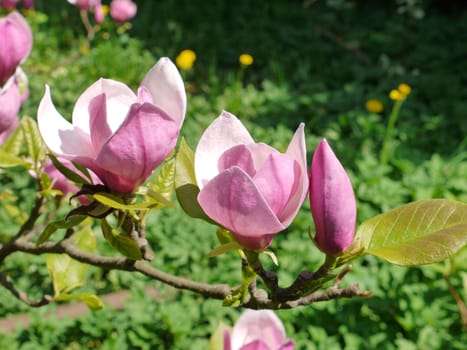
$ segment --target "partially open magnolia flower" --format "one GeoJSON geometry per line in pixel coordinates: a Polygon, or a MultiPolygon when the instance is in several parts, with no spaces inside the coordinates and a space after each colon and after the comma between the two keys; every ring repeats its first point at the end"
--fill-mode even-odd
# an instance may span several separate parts
{"type": "Polygon", "coordinates": [[[186,96],[183,82],[174,64],[167,58],[162,58],[147,74],[140,85],[137,96],[125,84],[109,79],[100,79],[88,88],[78,99],[73,111],[71,124],[59,114],[53,105],[48,86],[38,109],[38,123],[41,134],[48,147],[59,157],[68,159],[92,170],[110,190],[128,194],[145,181],[175,147],[186,109],[186,96]]]}
{"type": "Polygon", "coordinates": [[[284,326],[276,314],[270,310],[245,310],[237,321],[231,333],[227,329],[224,334],[224,350],[293,350],[295,345],[294,341],[286,338],[284,326]]]}
{"type": "Polygon", "coordinates": [[[352,242],[355,234],[356,216],[356,201],[350,180],[345,170],[337,158],[325,139],[324,138],[318,146],[313,156],[310,180],[310,198],[311,210],[315,225],[316,231],[315,240],[317,245],[323,252],[333,255],[343,252],[352,242]]]}
{"type": "Polygon", "coordinates": [[[7,16],[0,19],[0,88],[14,75],[20,63],[24,61],[29,54],[32,47],[32,32],[24,17],[17,12],[12,12],[7,16]]]}
{"type": "Polygon", "coordinates": [[[195,173],[200,192],[198,196],[199,204],[208,216],[233,234],[238,243],[249,249],[256,250],[263,249],[269,246],[275,234],[283,230],[292,222],[304,200],[308,190],[308,182],[303,123],[299,126],[285,153],[281,153],[275,149],[263,143],[256,143],[241,122],[233,115],[224,111],[206,130],[200,140],[195,153],[195,173]]]}

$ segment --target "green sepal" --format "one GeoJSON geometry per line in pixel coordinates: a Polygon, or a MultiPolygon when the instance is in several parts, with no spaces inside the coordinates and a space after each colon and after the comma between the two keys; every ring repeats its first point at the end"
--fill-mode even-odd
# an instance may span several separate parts
{"type": "Polygon", "coordinates": [[[56,158],[56,156],[51,153],[48,154],[48,155],[52,162],[55,168],[61,173],[69,180],[76,184],[90,184],[90,182],[77,173],[65,166],[56,158]]]}
{"type": "Polygon", "coordinates": [[[26,144],[29,157],[33,160],[34,167],[36,170],[40,168],[39,164],[45,160],[46,154],[46,147],[40,134],[40,132],[36,121],[28,116],[24,116],[21,120],[20,127],[23,133],[24,140],[26,144]]]}
{"type": "Polygon", "coordinates": [[[73,216],[66,219],[58,220],[50,222],[47,225],[40,235],[36,243],[38,245],[39,245],[47,241],[51,236],[55,232],[60,229],[68,229],[80,224],[86,217],[76,215],[78,216],[73,216]]]}
{"type": "Polygon", "coordinates": [[[377,256],[395,264],[407,266],[429,264],[439,262],[452,256],[460,249],[467,244],[467,204],[445,199],[433,199],[431,200],[423,200],[407,204],[367,220],[359,226],[355,239],[355,246],[364,249],[365,253],[377,256]]]}
{"type": "Polygon", "coordinates": [[[164,163],[164,164],[158,173],[147,185],[147,189],[145,194],[149,200],[154,200],[160,204],[166,206],[175,207],[171,201],[174,188],[175,170],[175,159],[172,158],[164,163]]]}
{"type": "Polygon", "coordinates": [[[102,301],[97,295],[90,293],[80,293],[72,294],[64,293],[54,297],[54,300],[58,302],[79,301],[84,302],[90,310],[97,310],[102,309],[104,305],[102,301]]]}
{"type": "MultiPolygon", "coordinates": [[[[242,264],[242,284],[237,288],[223,300],[223,306],[238,307],[245,303],[249,295],[249,285],[254,282],[257,276],[254,270],[250,266],[249,264],[242,264]]],[[[256,254],[257,259],[257,253],[249,251],[248,254],[256,254]]]]}
{"type": "Polygon", "coordinates": [[[31,168],[31,164],[22,158],[12,154],[10,152],[3,150],[5,149],[0,149],[0,168],[6,168],[20,166],[28,170],[31,168]]]}
{"type": "Polygon", "coordinates": [[[121,234],[116,230],[111,227],[105,219],[101,219],[101,227],[104,238],[118,251],[122,254],[128,258],[132,260],[138,260],[142,259],[142,253],[140,248],[135,240],[131,237],[129,235],[121,234]]]}
{"type": "Polygon", "coordinates": [[[83,205],[76,208],[70,211],[67,215],[65,219],[66,221],[72,217],[77,216],[87,216],[99,219],[101,219],[112,213],[114,209],[95,201],[88,205],[83,205]]]}
{"type": "Polygon", "coordinates": [[[182,138],[175,162],[175,190],[177,199],[185,213],[191,217],[195,218],[199,218],[209,222],[215,224],[205,213],[198,203],[197,198],[200,191],[196,179],[194,169],[194,152],[187,144],[183,138],[182,138]]]}
{"type": "Polygon", "coordinates": [[[221,321],[220,321],[214,332],[212,334],[209,341],[208,350],[219,350],[224,349],[224,332],[227,331],[231,331],[231,328],[221,321]]]}
{"type": "Polygon", "coordinates": [[[208,257],[210,258],[215,257],[230,251],[235,250],[241,249],[242,247],[240,244],[234,241],[233,242],[229,242],[220,246],[215,248],[208,253],[208,257]]]}
{"type": "Polygon", "coordinates": [[[111,208],[124,211],[137,210],[149,210],[157,206],[157,203],[153,202],[148,203],[126,204],[122,198],[110,193],[100,192],[93,195],[95,200],[104,205],[111,208]]]}
{"type": "Polygon", "coordinates": [[[6,139],[2,145],[1,144],[0,150],[8,154],[13,156],[17,156],[20,154],[22,145],[24,144],[24,136],[23,132],[21,128],[16,128],[14,132],[6,139]]]}

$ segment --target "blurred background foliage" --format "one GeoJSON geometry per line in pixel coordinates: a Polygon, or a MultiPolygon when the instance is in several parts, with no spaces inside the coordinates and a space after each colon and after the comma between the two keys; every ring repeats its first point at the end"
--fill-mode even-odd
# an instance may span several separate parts
{"type": "MultiPolygon", "coordinates": [[[[359,221],[412,200],[443,197],[467,202],[467,88],[467,51],[465,34],[467,30],[467,4],[462,1],[420,0],[303,0],[238,1],[166,0],[136,0],[138,11],[129,30],[122,32],[106,20],[88,48],[78,10],[63,0],[37,1],[35,13],[26,15],[34,30],[34,49],[23,67],[29,77],[30,96],[21,113],[34,117],[46,83],[50,85],[54,102],[63,116],[70,116],[74,103],[83,90],[101,76],[123,81],[134,88],[159,57],[168,56],[174,61],[183,49],[192,49],[198,57],[191,69],[182,71],[189,95],[187,115],[182,134],[193,149],[201,133],[223,109],[236,114],[247,126],[254,137],[284,151],[299,122],[305,121],[310,161],[314,146],[325,136],[351,176],[358,199],[359,221]],[[393,102],[387,94],[401,83],[408,83],[413,89],[403,105],[390,144],[390,161],[382,167],[379,156],[393,102]],[[375,98],[384,105],[384,111],[376,113],[365,110],[365,102],[375,98]],[[241,53],[249,53],[255,60],[250,67],[241,66],[238,60],[241,53]]],[[[357,283],[374,293],[370,299],[338,300],[278,313],[285,324],[289,337],[296,339],[298,349],[465,349],[467,337],[455,302],[444,276],[463,298],[467,299],[467,253],[465,248],[457,258],[445,263],[417,268],[401,268],[367,256],[354,263],[354,270],[344,283],[357,283]]],[[[28,310],[4,290],[0,289],[0,317],[28,311],[32,316],[31,327],[0,336],[0,349],[206,349],[209,337],[220,320],[232,325],[242,310],[222,308],[219,301],[207,300],[188,292],[179,292],[137,274],[91,269],[89,286],[83,288],[100,294],[130,288],[132,295],[123,311],[108,308],[74,319],[45,319],[43,315],[56,309],[55,304],[39,310],[28,310]],[[162,300],[155,301],[143,290],[148,285],[157,287],[162,300]]],[[[235,253],[209,259],[206,254],[217,245],[213,227],[186,217],[180,210],[164,209],[149,216],[148,237],[157,256],[153,264],[167,271],[209,282],[239,283],[240,265],[235,253]]],[[[308,202],[287,231],[277,236],[271,248],[279,258],[280,277],[284,285],[292,281],[299,271],[318,267],[321,257],[308,238],[308,229],[313,230],[308,202]]],[[[43,257],[15,255],[1,268],[19,281],[18,285],[33,295],[52,290],[43,257]]],[[[4,200],[28,209],[36,187],[29,177],[14,169],[1,175],[0,188],[4,200]],[[5,197],[7,187],[16,197],[5,197]]],[[[0,214],[2,240],[13,232],[16,224],[2,207],[0,214]]],[[[115,254],[97,233],[102,253],[115,254]]]]}

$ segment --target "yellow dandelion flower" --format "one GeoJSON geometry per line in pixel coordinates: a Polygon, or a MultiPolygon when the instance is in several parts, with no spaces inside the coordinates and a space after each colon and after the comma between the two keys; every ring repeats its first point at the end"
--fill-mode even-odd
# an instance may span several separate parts
{"type": "Polygon", "coordinates": [[[108,15],[109,11],[109,6],[104,4],[102,4],[101,9],[102,13],[104,17],[108,15]]]}
{"type": "Polygon", "coordinates": [[[177,57],[176,58],[176,64],[180,69],[184,70],[188,70],[192,68],[196,59],[196,53],[190,49],[186,49],[186,50],[181,51],[177,57]]]}
{"type": "Polygon", "coordinates": [[[390,91],[389,96],[392,100],[396,101],[400,101],[404,99],[406,97],[398,90],[394,89],[390,91]]]}
{"type": "Polygon", "coordinates": [[[239,55],[239,61],[242,66],[249,66],[253,64],[254,60],[252,56],[252,55],[246,53],[239,55]]]}
{"type": "Polygon", "coordinates": [[[411,88],[408,84],[404,83],[400,83],[398,87],[399,92],[405,97],[410,94],[411,90],[411,88]]]}
{"type": "Polygon", "coordinates": [[[371,99],[366,102],[365,107],[369,112],[374,113],[381,113],[384,109],[383,103],[378,100],[374,99],[371,99]]]}

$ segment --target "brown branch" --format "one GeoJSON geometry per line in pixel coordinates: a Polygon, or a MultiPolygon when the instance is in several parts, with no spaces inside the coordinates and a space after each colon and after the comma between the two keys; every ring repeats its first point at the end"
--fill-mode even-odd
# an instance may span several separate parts
{"type": "Polygon", "coordinates": [[[346,41],[341,37],[325,28],[317,25],[316,24],[315,29],[316,34],[324,37],[353,54],[353,55],[367,66],[375,66],[372,60],[354,44],[350,43],[346,41]]]}
{"type": "MultiPolygon", "coordinates": [[[[72,258],[84,263],[106,269],[138,272],[150,278],[179,289],[192,291],[206,297],[223,300],[230,296],[237,288],[224,284],[211,284],[194,281],[187,278],[181,277],[164,272],[150,265],[147,261],[141,260],[136,261],[121,257],[109,257],[85,252],[79,249],[71,238],[67,238],[59,242],[48,242],[38,245],[23,239],[12,241],[7,255],[17,252],[27,253],[37,255],[48,253],[66,254],[72,258]]],[[[315,293],[297,298],[295,294],[287,296],[283,295],[279,298],[275,297],[270,298],[265,290],[257,288],[255,283],[250,284],[249,289],[250,293],[247,299],[241,306],[256,309],[288,309],[309,304],[320,301],[325,301],[339,298],[368,297],[371,293],[359,290],[358,284],[340,289],[337,285],[341,279],[350,269],[350,267],[339,274],[334,285],[321,293],[315,293]]],[[[12,293],[30,306],[39,306],[50,302],[48,295],[36,302],[30,302],[25,294],[18,293],[12,293]]],[[[265,271],[263,275],[274,280],[273,272],[265,271]]],[[[1,283],[11,291],[16,289],[8,288],[12,284],[1,283]]],[[[288,289],[282,289],[277,286],[282,293],[288,289]]],[[[275,282],[269,284],[274,288],[275,282]]],[[[318,270],[315,274],[321,275],[318,270]]]]}
{"type": "Polygon", "coordinates": [[[64,253],[77,260],[84,263],[103,268],[110,269],[137,272],[141,273],[149,277],[179,289],[184,289],[199,293],[205,296],[218,299],[223,299],[233,290],[230,286],[222,284],[209,284],[195,281],[185,278],[166,273],[152,266],[148,263],[142,260],[136,261],[121,257],[116,258],[97,255],[85,252],[76,247],[72,239],[66,239],[57,243],[48,242],[38,246],[33,243],[19,240],[14,243],[18,251],[38,255],[46,253],[64,253]]]}
{"type": "Polygon", "coordinates": [[[461,318],[461,322],[464,329],[467,330],[467,308],[462,298],[459,294],[455,289],[451,283],[448,275],[443,275],[443,277],[446,282],[448,286],[448,288],[456,303],[461,318]]]}
{"type": "Polygon", "coordinates": [[[12,239],[2,246],[0,248],[0,265],[6,257],[15,250],[15,242],[19,239],[33,230],[36,222],[40,216],[40,211],[42,207],[44,199],[42,196],[36,195],[35,202],[33,206],[30,211],[28,219],[20,228],[18,232],[12,239]]]}
{"type": "Polygon", "coordinates": [[[0,272],[0,284],[6,288],[14,296],[19,300],[29,306],[34,307],[40,307],[48,304],[53,301],[53,297],[49,295],[45,295],[41,298],[36,300],[30,300],[28,294],[23,291],[16,289],[12,282],[10,280],[8,276],[0,272]]]}

